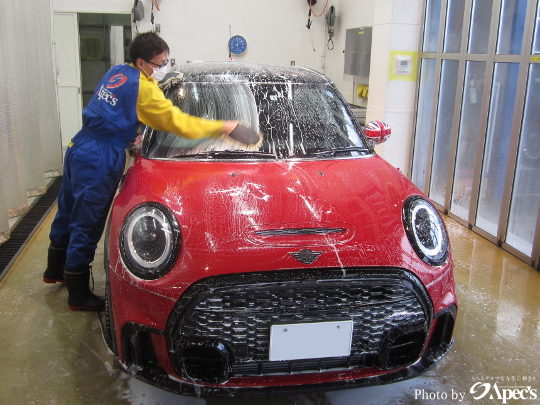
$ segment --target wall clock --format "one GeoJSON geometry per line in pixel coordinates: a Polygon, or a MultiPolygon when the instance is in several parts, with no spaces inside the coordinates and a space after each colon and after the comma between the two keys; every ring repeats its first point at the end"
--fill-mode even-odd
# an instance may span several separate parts
{"type": "Polygon", "coordinates": [[[236,35],[231,37],[228,43],[229,50],[232,54],[237,55],[241,55],[246,51],[247,47],[247,42],[244,37],[243,37],[239,35],[236,35]]]}

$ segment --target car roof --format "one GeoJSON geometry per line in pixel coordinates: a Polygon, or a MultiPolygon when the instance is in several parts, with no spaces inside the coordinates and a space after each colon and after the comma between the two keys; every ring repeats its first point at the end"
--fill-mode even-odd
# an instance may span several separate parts
{"type": "Polygon", "coordinates": [[[329,79],[325,76],[311,69],[296,66],[264,64],[231,61],[227,62],[193,62],[174,66],[172,70],[183,73],[183,82],[214,82],[253,83],[330,83],[329,79]]]}

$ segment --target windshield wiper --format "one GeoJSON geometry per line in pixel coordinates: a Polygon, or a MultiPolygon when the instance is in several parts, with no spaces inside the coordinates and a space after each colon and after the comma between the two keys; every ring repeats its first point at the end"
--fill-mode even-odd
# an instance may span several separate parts
{"type": "Polygon", "coordinates": [[[303,157],[312,157],[329,156],[333,156],[338,153],[346,152],[355,151],[360,153],[360,155],[367,155],[370,151],[368,148],[364,147],[352,146],[348,146],[350,147],[334,148],[332,149],[319,151],[304,155],[303,157]]]}
{"type": "Polygon", "coordinates": [[[256,151],[232,150],[225,150],[223,151],[209,151],[201,152],[194,154],[185,154],[174,156],[174,158],[194,158],[208,158],[206,159],[219,158],[231,159],[238,158],[272,158],[277,159],[277,155],[275,153],[256,151]]]}

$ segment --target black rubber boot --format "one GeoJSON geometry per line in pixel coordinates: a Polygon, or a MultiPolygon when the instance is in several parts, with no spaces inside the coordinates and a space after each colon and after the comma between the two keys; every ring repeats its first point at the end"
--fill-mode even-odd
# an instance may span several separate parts
{"type": "Polygon", "coordinates": [[[47,267],[43,275],[43,281],[46,283],[55,283],[57,282],[64,283],[64,269],[66,260],[66,256],[67,246],[56,246],[51,243],[48,250],[47,267]]]}
{"type": "Polygon", "coordinates": [[[89,285],[90,273],[90,267],[80,268],[70,268],[66,267],[64,271],[64,277],[68,291],[68,304],[71,310],[76,311],[99,311],[105,309],[105,298],[94,294],[90,289],[89,285]]]}

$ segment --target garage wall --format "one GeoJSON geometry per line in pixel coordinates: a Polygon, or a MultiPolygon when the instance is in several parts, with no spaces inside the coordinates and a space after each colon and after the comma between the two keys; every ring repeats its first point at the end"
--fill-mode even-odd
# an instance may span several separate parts
{"type": "MultiPolygon", "coordinates": [[[[230,0],[226,2],[219,0],[157,0],[161,10],[154,9],[154,23],[161,25],[161,34],[171,48],[170,58],[175,58],[177,63],[183,63],[189,60],[228,60],[227,43],[231,34],[244,36],[248,43],[248,51],[243,55],[234,58],[243,61],[282,64],[290,64],[292,60],[298,65],[307,66],[321,72],[324,40],[324,18],[316,18],[312,25],[311,33],[306,29],[308,6],[306,0],[230,0]],[[312,40],[316,51],[313,51],[312,40]]],[[[89,2],[80,0],[54,0],[54,11],[130,13],[134,1],[117,0],[89,2]]],[[[140,0],[144,6],[145,18],[136,24],[139,33],[153,29],[150,21],[152,0],[140,0]]]]}
{"type": "Polygon", "coordinates": [[[411,163],[414,113],[416,109],[415,99],[417,86],[417,72],[414,67],[410,75],[394,75],[394,58],[405,56],[418,60],[418,52],[422,31],[421,27],[423,6],[424,0],[377,0],[374,12],[372,58],[369,83],[370,93],[366,114],[367,120],[382,120],[390,124],[392,128],[392,135],[387,142],[377,147],[378,153],[395,167],[400,169],[404,174],[409,175],[411,163]]]}
{"type": "Polygon", "coordinates": [[[336,84],[348,102],[362,106],[367,108],[366,121],[381,120],[390,124],[392,128],[392,135],[387,142],[377,147],[377,152],[390,163],[405,174],[409,174],[410,169],[411,151],[417,82],[416,71],[406,76],[393,75],[392,66],[393,56],[403,54],[416,58],[420,44],[422,14],[424,0],[341,0],[333,2],[336,7],[338,20],[335,29],[334,41],[335,46],[333,51],[325,50],[325,72],[336,84]],[[356,97],[356,83],[353,77],[343,74],[344,64],[345,35],[346,29],[372,25],[372,48],[368,98],[360,99],[356,97]]]}
{"type": "MultiPolygon", "coordinates": [[[[246,54],[233,58],[240,61],[282,64],[289,64],[294,60],[296,65],[309,67],[324,73],[335,82],[348,101],[353,102],[353,78],[344,76],[343,71],[344,61],[345,29],[366,25],[373,26],[375,0],[337,0],[329,1],[328,6],[335,5],[337,12],[333,51],[327,50],[327,31],[324,15],[313,19],[310,31],[306,27],[309,8],[306,0],[232,0],[225,2],[221,0],[157,0],[161,10],[154,9],[154,24],[160,24],[162,37],[167,41],[171,50],[170,57],[181,63],[190,60],[227,60],[228,56],[227,44],[230,34],[244,36],[249,44],[246,54]]],[[[98,0],[90,2],[83,0],[53,0],[54,12],[130,13],[133,5],[133,0],[98,0]]],[[[151,0],[140,0],[144,6],[145,14],[143,21],[137,22],[137,31],[142,32],[152,29],[151,18],[151,0]]],[[[324,7],[324,0],[319,0],[313,10],[320,15],[324,7]]]]}
{"type": "Polygon", "coordinates": [[[333,38],[334,46],[334,50],[329,50],[326,41],[324,58],[325,62],[325,68],[324,73],[333,80],[348,102],[360,105],[366,107],[369,99],[359,99],[354,97],[355,89],[354,77],[344,74],[345,46],[345,34],[347,29],[374,25],[374,20],[375,0],[339,0],[329,2],[328,7],[334,5],[336,9],[336,24],[334,28],[335,32],[333,38]]]}
{"type": "MultiPolygon", "coordinates": [[[[336,85],[347,101],[367,108],[367,120],[378,119],[391,123],[393,135],[388,142],[377,149],[379,154],[404,173],[408,173],[412,138],[412,125],[416,80],[403,81],[393,80],[389,75],[390,51],[418,51],[421,14],[423,0],[329,0],[328,7],[335,5],[337,13],[333,51],[327,48],[327,29],[324,15],[314,19],[310,31],[306,28],[308,8],[306,0],[196,0],[157,0],[161,11],[154,10],[154,23],[161,25],[161,34],[171,48],[170,58],[182,63],[191,60],[228,60],[227,44],[230,34],[244,36],[249,44],[246,54],[233,58],[240,61],[282,64],[289,64],[294,60],[296,65],[308,67],[326,74],[336,85]],[[373,25],[373,38],[369,98],[356,98],[356,85],[354,78],[343,74],[346,29],[373,25]]],[[[54,11],[130,13],[133,5],[133,0],[53,0],[54,11]]],[[[138,32],[151,30],[151,0],[140,0],[144,6],[145,14],[143,21],[137,22],[138,32]]],[[[313,10],[319,14],[323,11],[325,0],[319,0],[313,10]]]]}

